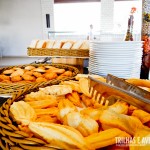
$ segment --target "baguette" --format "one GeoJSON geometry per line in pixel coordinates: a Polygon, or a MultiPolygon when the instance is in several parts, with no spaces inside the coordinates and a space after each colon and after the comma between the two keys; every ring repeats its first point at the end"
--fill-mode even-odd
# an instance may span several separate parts
{"type": "Polygon", "coordinates": [[[113,128],[103,131],[98,132],[100,133],[95,133],[85,138],[87,142],[91,144],[93,147],[93,148],[97,149],[111,145],[116,144],[116,140],[115,137],[130,137],[130,135],[125,132],[120,130],[121,129],[114,128],[113,128]]]}
{"type": "Polygon", "coordinates": [[[86,150],[90,150],[89,144],[88,144],[80,133],[76,130],[71,127],[63,125],[51,123],[39,122],[31,122],[29,125],[29,129],[34,133],[40,136],[45,140],[51,145],[53,146],[55,145],[57,147],[68,150],[75,149],[86,150]]]}

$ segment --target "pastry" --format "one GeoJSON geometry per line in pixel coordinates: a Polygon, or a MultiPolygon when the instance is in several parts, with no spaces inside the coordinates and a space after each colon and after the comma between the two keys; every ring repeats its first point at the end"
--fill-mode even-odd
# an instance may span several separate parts
{"type": "Polygon", "coordinates": [[[24,80],[29,81],[35,81],[37,79],[35,77],[27,74],[23,74],[22,77],[24,80]]]}
{"type": "Polygon", "coordinates": [[[11,81],[14,82],[18,82],[22,81],[22,77],[19,75],[11,77],[11,81]]]}
{"type": "Polygon", "coordinates": [[[56,79],[57,78],[57,74],[53,72],[49,73],[46,73],[42,75],[48,80],[56,79]]]}
{"type": "Polygon", "coordinates": [[[23,69],[27,70],[31,70],[36,68],[33,66],[27,66],[23,69]]]}
{"type": "Polygon", "coordinates": [[[3,74],[7,74],[8,75],[13,73],[15,71],[13,69],[10,69],[3,71],[3,74]]]}
{"type": "Polygon", "coordinates": [[[18,101],[20,102],[14,102],[10,107],[10,111],[12,115],[12,116],[19,124],[21,123],[23,125],[27,125],[31,122],[29,121],[35,121],[36,117],[37,117],[35,112],[34,110],[30,105],[23,101],[18,101]]]}
{"type": "Polygon", "coordinates": [[[44,88],[40,88],[38,89],[46,94],[57,95],[64,95],[70,93],[72,93],[72,88],[68,85],[51,85],[53,86],[48,86],[44,88]]]}
{"type": "Polygon", "coordinates": [[[81,134],[76,130],[71,127],[65,125],[61,125],[52,123],[38,122],[33,122],[29,124],[29,129],[34,133],[38,135],[48,142],[49,143],[54,146],[54,145],[62,149],[70,150],[73,149],[87,150],[91,149],[89,145],[85,140],[81,134]]]}

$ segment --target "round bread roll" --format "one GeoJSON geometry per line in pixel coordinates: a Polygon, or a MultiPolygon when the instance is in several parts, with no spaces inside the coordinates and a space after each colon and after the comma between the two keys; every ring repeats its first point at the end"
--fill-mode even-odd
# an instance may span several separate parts
{"type": "Polygon", "coordinates": [[[8,75],[13,73],[15,71],[12,69],[7,70],[3,71],[3,74],[8,74],[8,75]]]}
{"type": "Polygon", "coordinates": [[[36,68],[33,66],[27,66],[26,65],[25,70],[31,70],[36,68]]]}

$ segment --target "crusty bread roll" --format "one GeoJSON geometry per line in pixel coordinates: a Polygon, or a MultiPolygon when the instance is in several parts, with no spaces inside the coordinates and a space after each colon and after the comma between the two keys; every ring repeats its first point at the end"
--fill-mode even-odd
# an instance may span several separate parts
{"type": "Polygon", "coordinates": [[[53,46],[55,42],[55,40],[48,40],[46,43],[46,48],[53,48],[53,46]]]}
{"type": "Polygon", "coordinates": [[[31,48],[36,48],[36,46],[39,40],[37,39],[33,40],[32,40],[29,46],[31,48]]]}
{"type": "Polygon", "coordinates": [[[81,47],[79,48],[84,50],[86,49],[89,49],[89,41],[84,41],[81,47]]]}
{"type": "Polygon", "coordinates": [[[46,41],[44,40],[39,40],[37,43],[36,48],[45,48],[46,46],[46,41]]]}
{"type": "Polygon", "coordinates": [[[62,48],[62,47],[64,43],[63,41],[55,41],[54,46],[53,44],[53,49],[58,49],[62,48]]]}
{"type": "Polygon", "coordinates": [[[71,49],[80,49],[81,45],[82,47],[83,41],[78,41],[74,43],[71,49]]]}
{"type": "Polygon", "coordinates": [[[67,43],[66,41],[62,47],[62,49],[71,49],[72,45],[73,45],[73,41],[67,41],[67,43]]]}

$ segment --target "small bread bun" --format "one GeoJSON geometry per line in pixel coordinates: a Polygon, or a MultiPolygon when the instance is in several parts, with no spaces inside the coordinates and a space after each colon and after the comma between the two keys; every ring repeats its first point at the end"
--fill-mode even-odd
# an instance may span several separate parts
{"type": "Polygon", "coordinates": [[[57,95],[64,95],[70,93],[72,93],[72,89],[70,85],[51,85],[53,86],[48,86],[44,88],[40,88],[38,89],[46,94],[57,95]]]}
{"type": "Polygon", "coordinates": [[[63,41],[55,41],[54,46],[53,44],[53,49],[58,49],[62,48],[62,47],[64,43],[63,41]]]}
{"type": "Polygon", "coordinates": [[[84,50],[86,49],[89,49],[89,41],[84,41],[81,47],[79,48],[84,50]]]}
{"type": "Polygon", "coordinates": [[[31,48],[36,48],[36,46],[39,40],[35,39],[36,40],[32,40],[30,45],[28,46],[31,48]]]}
{"type": "Polygon", "coordinates": [[[82,47],[83,41],[78,41],[74,43],[71,49],[80,49],[81,45],[82,47]]]}
{"type": "Polygon", "coordinates": [[[25,70],[31,70],[36,68],[33,66],[27,66],[26,65],[25,70]]]}
{"type": "Polygon", "coordinates": [[[67,41],[67,43],[66,41],[62,47],[62,49],[71,49],[71,47],[72,47],[74,42],[72,41],[67,41]]]}
{"type": "Polygon", "coordinates": [[[12,69],[8,69],[10,70],[6,70],[2,73],[5,74],[11,74],[15,71],[12,69]]]}
{"type": "Polygon", "coordinates": [[[45,70],[41,68],[36,68],[32,70],[36,72],[41,72],[42,73],[43,72],[44,74],[45,70]]]}
{"type": "Polygon", "coordinates": [[[46,46],[46,41],[44,40],[39,40],[37,43],[36,48],[45,48],[46,46]]]}
{"type": "Polygon", "coordinates": [[[24,70],[22,69],[20,69],[16,71],[11,74],[11,77],[18,76],[20,75],[21,77],[24,73],[24,70]]]}
{"type": "Polygon", "coordinates": [[[55,40],[48,40],[46,43],[46,48],[48,48],[52,49],[55,42],[55,40]]]}

